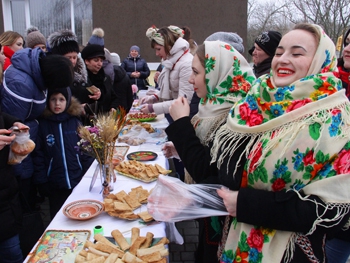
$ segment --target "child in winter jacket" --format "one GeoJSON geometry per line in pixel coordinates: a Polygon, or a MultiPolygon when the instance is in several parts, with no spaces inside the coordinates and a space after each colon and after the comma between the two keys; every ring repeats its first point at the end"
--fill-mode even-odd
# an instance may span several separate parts
{"type": "Polygon", "coordinates": [[[35,168],[34,181],[38,186],[39,192],[43,195],[49,198],[51,220],[62,206],[67,198],[71,193],[73,189],[80,181],[86,171],[90,166],[94,159],[86,155],[80,155],[75,147],[80,138],[76,130],[81,123],[79,117],[81,114],[82,109],[77,99],[71,96],[71,89],[68,87],[49,91],[47,98],[47,106],[39,122],[39,130],[34,157],[35,168]]]}

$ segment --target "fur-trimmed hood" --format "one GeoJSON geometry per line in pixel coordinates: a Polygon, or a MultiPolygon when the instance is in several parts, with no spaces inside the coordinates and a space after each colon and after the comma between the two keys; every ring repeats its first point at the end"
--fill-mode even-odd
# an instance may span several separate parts
{"type": "MultiPolygon", "coordinates": [[[[67,110],[64,112],[59,114],[55,114],[51,111],[50,110],[48,106],[45,109],[42,115],[43,118],[48,119],[48,118],[52,119],[52,117],[62,115],[70,115],[66,117],[68,117],[72,116],[79,117],[82,115],[82,108],[80,103],[76,98],[72,96],[71,99],[71,103],[67,110]]],[[[62,120],[62,116],[59,118],[61,122],[62,120]]]]}
{"type": "Polygon", "coordinates": [[[85,64],[83,60],[79,55],[77,58],[77,62],[74,68],[74,81],[80,83],[87,83],[87,72],[85,64]]]}

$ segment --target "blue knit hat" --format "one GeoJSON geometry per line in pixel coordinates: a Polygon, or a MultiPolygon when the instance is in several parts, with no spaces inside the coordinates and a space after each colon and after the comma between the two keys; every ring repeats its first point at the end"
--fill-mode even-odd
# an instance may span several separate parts
{"type": "Polygon", "coordinates": [[[136,50],[139,54],[140,52],[140,48],[138,46],[134,45],[132,47],[131,45],[130,52],[133,50],[136,50]]]}
{"type": "Polygon", "coordinates": [[[102,28],[95,28],[92,33],[92,35],[89,40],[88,42],[88,46],[90,44],[94,44],[99,45],[103,47],[104,47],[104,32],[102,28]]]}
{"type": "Polygon", "coordinates": [[[244,52],[243,40],[242,39],[237,33],[229,32],[216,32],[206,38],[205,41],[215,41],[219,40],[229,44],[234,48],[240,53],[243,54],[244,52]]]}

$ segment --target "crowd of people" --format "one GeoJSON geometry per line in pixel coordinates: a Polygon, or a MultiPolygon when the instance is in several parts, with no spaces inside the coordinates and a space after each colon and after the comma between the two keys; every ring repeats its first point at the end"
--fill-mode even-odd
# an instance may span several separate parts
{"type": "MultiPolygon", "coordinates": [[[[350,171],[348,163],[350,147],[350,105],[349,101],[350,63],[350,28],[344,35],[342,56],[337,60],[334,44],[321,27],[303,22],[284,35],[272,30],[260,33],[249,50],[253,63],[251,67],[243,54],[245,49],[242,38],[234,32],[217,32],[207,37],[203,43],[195,43],[189,27],[167,26],[159,28],[152,26],[145,31],[145,35],[150,41],[150,50],[141,52],[155,52],[161,62],[154,76],[155,88],[149,89],[150,70],[137,45],[131,45],[129,54],[121,61],[119,55],[105,48],[103,28],[95,28],[88,42],[82,48],[72,30],[59,30],[46,37],[35,27],[30,27],[25,37],[14,31],[7,31],[0,35],[1,52],[0,57],[0,151],[2,176],[0,189],[1,215],[0,262],[22,262],[28,251],[22,251],[20,233],[24,213],[28,212],[20,199],[26,200],[30,209],[36,209],[38,197],[49,199],[51,219],[56,214],[93,161],[91,157],[79,154],[75,147],[80,139],[76,131],[80,125],[92,125],[92,120],[97,114],[113,112],[122,107],[128,112],[131,108],[136,90],[147,90],[147,95],[140,100],[142,113],[164,114],[170,123],[166,131],[169,141],[163,146],[164,156],[175,161],[178,177],[187,184],[218,184],[224,187],[216,192],[223,200],[229,216],[198,218],[200,230],[195,262],[316,262],[345,263],[350,254],[350,171]],[[17,137],[12,133],[13,127],[28,130],[37,147],[18,165],[8,165],[11,142],[17,137]]],[[[148,206],[152,212],[159,204],[150,198],[148,206]]],[[[162,202],[171,206],[171,199],[165,194],[162,202]]]]}

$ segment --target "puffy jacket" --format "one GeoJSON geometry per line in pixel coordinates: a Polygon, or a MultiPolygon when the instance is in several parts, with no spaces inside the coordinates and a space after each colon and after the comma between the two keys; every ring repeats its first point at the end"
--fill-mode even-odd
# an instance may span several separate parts
{"type": "MultiPolygon", "coordinates": [[[[12,64],[4,73],[3,83],[0,88],[1,96],[1,105],[3,112],[10,114],[18,118],[23,123],[30,127],[30,136],[33,141],[35,141],[38,130],[38,123],[37,119],[44,111],[46,103],[46,91],[41,74],[39,62],[39,58],[46,55],[40,48],[30,49],[29,47],[16,52],[12,57],[12,64]]],[[[21,164],[15,166],[14,169],[16,176],[20,176],[22,179],[31,177],[33,172],[33,162],[32,164],[31,153],[27,158],[23,160],[21,164]]]]}
{"type": "Polygon", "coordinates": [[[131,82],[124,69],[120,66],[114,65],[114,79],[113,88],[117,96],[118,100],[118,105],[119,105],[125,108],[128,113],[133,103],[133,94],[131,86],[131,82]]]}
{"type": "Polygon", "coordinates": [[[80,181],[82,177],[93,161],[93,158],[86,155],[82,155],[75,149],[80,138],[76,130],[81,123],[79,119],[81,112],[80,103],[72,96],[71,104],[65,113],[54,114],[46,108],[42,118],[39,119],[39,130],[36,142],[36,147],[33,154],[33,158],[35,165],[35,171],[33,177],[35,185],[49,182],[51,187],[58,189],[73,189],[80,181]]]}
{"type": "MultiPolygon", "coordinates": [[[[7,163],[9,152],[9,146],[5,146],[0,152],[0,218],[0,242],[1,242],[17,234],[21,226],[21,222],[22,218],[20,201],[19,196],[19,190],[18,186],[17,181],[12,171],[12,166],[8,165],[7,163]]],[[[0,129],[6,129],[10,128],[15,121],[19,120],[5,113],[2,113],[0,109],[0,129]]]]}
{"type": "Polygon", "coordinates": [[[137,85],[139,90],[147,90],[148,88],[145,83],[145,80],[149,77],[150,73],[150,70],[145,60],[139,56],[135,57],[137,58],[132,57],[129,55],[128,57],[124,59],[121,66],[124,68],[131,81],[131,84],[135,84],[137,85]],[[140,77],[138,78],[134,78],[130,76],[132,72],[133,72],[136,71],[140,72],[140,77]]]}

